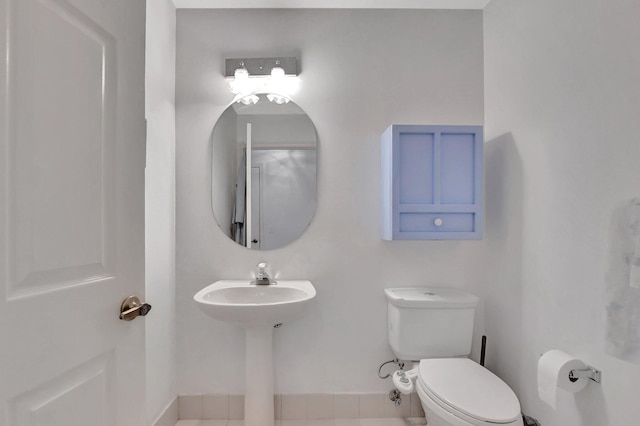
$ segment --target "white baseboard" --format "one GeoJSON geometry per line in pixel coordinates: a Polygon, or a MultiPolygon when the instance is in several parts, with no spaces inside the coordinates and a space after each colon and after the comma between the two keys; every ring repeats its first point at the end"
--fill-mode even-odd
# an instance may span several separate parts
{"type": "MultiPolygon", "coordinates": [[[[324,394],[274,394],[274,406],[275,418],[279,420],[300,420],[346,418],[419,418],[424,417],[424,412],[417,394],[402,397],[402,402],[398,407],[390,400],[387,393],[328,393],[324,394]]],[[[244,395],[216,394],[178,396],[177,415],[179,420],[204,419],[243,419],[244,413],[244,395]]],[[[164,422],[155,426],[165,426],[164,422]]]]}

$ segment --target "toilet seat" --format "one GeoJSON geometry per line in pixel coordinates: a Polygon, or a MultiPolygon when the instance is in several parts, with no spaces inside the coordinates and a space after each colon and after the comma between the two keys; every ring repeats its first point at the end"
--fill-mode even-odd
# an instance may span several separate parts
{"type": "Polygon", "coordinates": [[[495,424],[509,425],[521,419],[520,406],[518,399],[506,383],[485,368],[466,358],[449,358],[445,359],[425,359],[420,362],[417,385],[420,390],[435,403],[452,414],[474,425],[495,424]]]}

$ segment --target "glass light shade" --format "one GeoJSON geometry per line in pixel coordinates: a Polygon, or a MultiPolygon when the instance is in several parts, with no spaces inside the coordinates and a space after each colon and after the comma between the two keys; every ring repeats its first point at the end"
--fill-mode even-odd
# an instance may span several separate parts
{"type": "Polygon", "coordinates": [[[267,96],[268,100],[277,104],[285,104],[289,102],[290,100],[286,97],[281,95],[270,93],[267,96]]]}
{"type": "Polygon", "coordinates": [[[241,97],[239,96],[236,102],[243,103],[241,104],[248,105],[255,104],[259,101],[259,97],[257,95],[251,94],[253,95],[243,96],[241,97]]]}

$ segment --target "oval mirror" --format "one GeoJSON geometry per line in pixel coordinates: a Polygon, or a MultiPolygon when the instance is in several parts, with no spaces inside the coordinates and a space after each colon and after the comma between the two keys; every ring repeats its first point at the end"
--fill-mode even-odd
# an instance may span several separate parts
{"type": "Polygon", "coordinates": [[[251,249],[264,250],[280,248],[294,241],[303,234],[315,213],[316,201],[317,138],[314,124],[302,109],[293,102],[281,103],[271,102],[265,94],[258,96],[258,102],[250,105],[235,102],[225,110],[215,125],[212,136],[212,207],[217,223],[225,234],[237,243],[251,249]]]}

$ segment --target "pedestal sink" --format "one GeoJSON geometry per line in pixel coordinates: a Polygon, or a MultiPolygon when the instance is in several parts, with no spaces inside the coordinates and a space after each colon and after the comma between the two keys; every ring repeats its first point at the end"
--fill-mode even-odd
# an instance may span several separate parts
{"type": "Polygon", "coordinates": [[[304,315],[307,306],[317,293],[309,280],[278,280],[275,284],[265,285],[256,285],[247,280],[220,280],[200,290],[194,297],[201,310],[212,318],[241,326],[245,329],[246,338],[245,393],[244,421],[247,426],[274,426],[273,371],[273,331],[274,325],[293,320],[304,315]]]}

